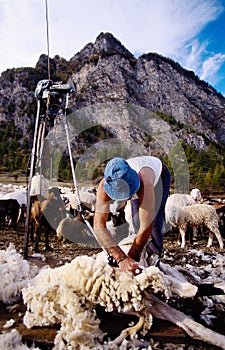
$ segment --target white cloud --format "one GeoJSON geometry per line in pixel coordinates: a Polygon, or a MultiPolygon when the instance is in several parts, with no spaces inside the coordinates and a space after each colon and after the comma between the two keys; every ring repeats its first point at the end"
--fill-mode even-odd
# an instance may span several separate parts
{"type": "Polygon", "coordinates": [[[44,6],[37,6],[36,2],[23,0],[16,3],[14,0],[11,1],[6,1],[0,4],[0,36],[1,48],[0,69],[5,68],[17,67],[34,65],[37,61],[39,53],[46,49],[39,37],[44,34],[43,25],[45,24],[43,20],[41,22],[44,6]]]}
{"type": "MultiPolygon", "coordinates": [[[[128,50],[138,55],[143,53],[154,52],[173,58],[186,68],[194,70],[198,75],[203,69],[201,77],[207,68],[201,67],[208,42],[199,42],[198,35],[207,23],[215,19],[223,9],[220,0],[126,0],[62,0],[48,0],[50,51],[51,58],[57,54],[65,58],[69,59],[89,42],[94,42],[99,32],[111,32],[128,50]]],[[[0,2],[0,36],[1,48],[0,71],[13,67],[34,66],[42,53],[47,53],[46,25],[45,14],[45,0],[8,0],[0,2]]]]}
{"type": "Polygon", "coordinates": [[[198,40],[194,40],[191,44],[186,46],[184,49],[186,52],[184,56],[183,64],[187,69],[191,69],[197,72],[198,72],[201,70],[202,62],[202,57],[204,54],[206,50],[207,45],[207,41],[206,41],[203,43],[199,43],[199,41],[198,40]]]}
{"type": "Polygon", "coordinates": [[[209,21],[215,19],[221,7],[215,6],[215,1],[195,0],[190,1],[182,0],[160,0],[154,1],[140,0],[138,1],[132,1],[133,6],[130,6],[131,1],[123,1],[117,2],[116,14],[117,22],[121,34],[133,52],[147,52],[154,51],[166,55],[175,55],[179,56],[178,50],[197,35],[209,21]]]}
{"type": "Polygon", "coordinates": [[[206,80],[211,82],[211,84],[215,84],[218,80],[217,72],[218,72],[220,68],[225,62],[225,54],[215,54],[215,55],[209,58],[203,62],[202,69],[201,79],[206,80]]]}

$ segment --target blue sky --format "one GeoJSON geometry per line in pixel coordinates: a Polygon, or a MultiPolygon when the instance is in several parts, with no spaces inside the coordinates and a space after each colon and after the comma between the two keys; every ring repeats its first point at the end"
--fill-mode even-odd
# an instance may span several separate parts
{"type": "MultiPolygon", "coordinates": [[[[59,55],[69,60],[73,55],[79,51],[89,42],[94,42],[100,32],[111,32],[129,50],[137,57],[143,53],[156,52],[162,55],[173,59],[185,68],[194,71],[199,78],[206,81],[225,96],[225,0],[81,0],[47,0],[48,7],[50,50],[50,58],[59,55]]],[[[0,72],[12,67],[34,67],[38,60],[40,55],[47,52],[45,8],[45,0],[0,0],[0,39],[1,45],[0,72]]]]}

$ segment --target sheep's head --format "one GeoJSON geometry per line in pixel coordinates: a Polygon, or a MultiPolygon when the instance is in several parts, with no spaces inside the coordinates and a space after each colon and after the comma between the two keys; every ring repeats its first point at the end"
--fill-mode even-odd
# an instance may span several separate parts
{"type": "Polygon", "coordinates": [[[48,198],[51,200],[59,200],[57,199],[61,198],[60,196],[60,192],[58,188],[54,187],[50,189],[49,190],[49,194],[48,198]]]}

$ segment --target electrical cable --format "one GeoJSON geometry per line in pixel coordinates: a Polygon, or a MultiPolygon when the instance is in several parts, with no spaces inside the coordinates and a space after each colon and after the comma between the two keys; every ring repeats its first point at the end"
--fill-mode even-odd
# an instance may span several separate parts
{"type": "Polygon", "coordinates": [[[50,81],[50,59],[49,55],[50,57],[49,42],[49,27],[48,12],[48,5],[47,0],[45,0],[45,6],[46,22],[46,29],[47,43],[48,63],[48,78],[50,81]]]}

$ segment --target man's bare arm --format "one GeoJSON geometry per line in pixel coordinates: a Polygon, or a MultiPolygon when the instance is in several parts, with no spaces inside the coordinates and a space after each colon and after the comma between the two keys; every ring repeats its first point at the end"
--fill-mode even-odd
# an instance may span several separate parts
{"type": "Polygon", "coordinates": [[[129,252],[129,256],[130,256],[137,261],[139,260],[141,252],[148,241],[151,235],[152,230],[154,221],[155,196],[154,189],[155,173],[149,168],[143,168],[140,173],[141,181],[141,186],[138,195],[140,200],[139,215],[140,226],[135,239],[129,252]]]}
{"type": "Polygon", "coordinates": [[[94,219],[94,230],[97,237],[101,245],[109,254],[113,256],[116,261],[122,260],[120,259],[125,256],[124,252],[123,251],[120,247],[118,247],[113,238],[111,232],[107,229],[106,225],[109,213],[109,209],[110,199],[104,190],[104,180],[102,180],[98,188],[97,195],[95,212],[94,219]]]}

